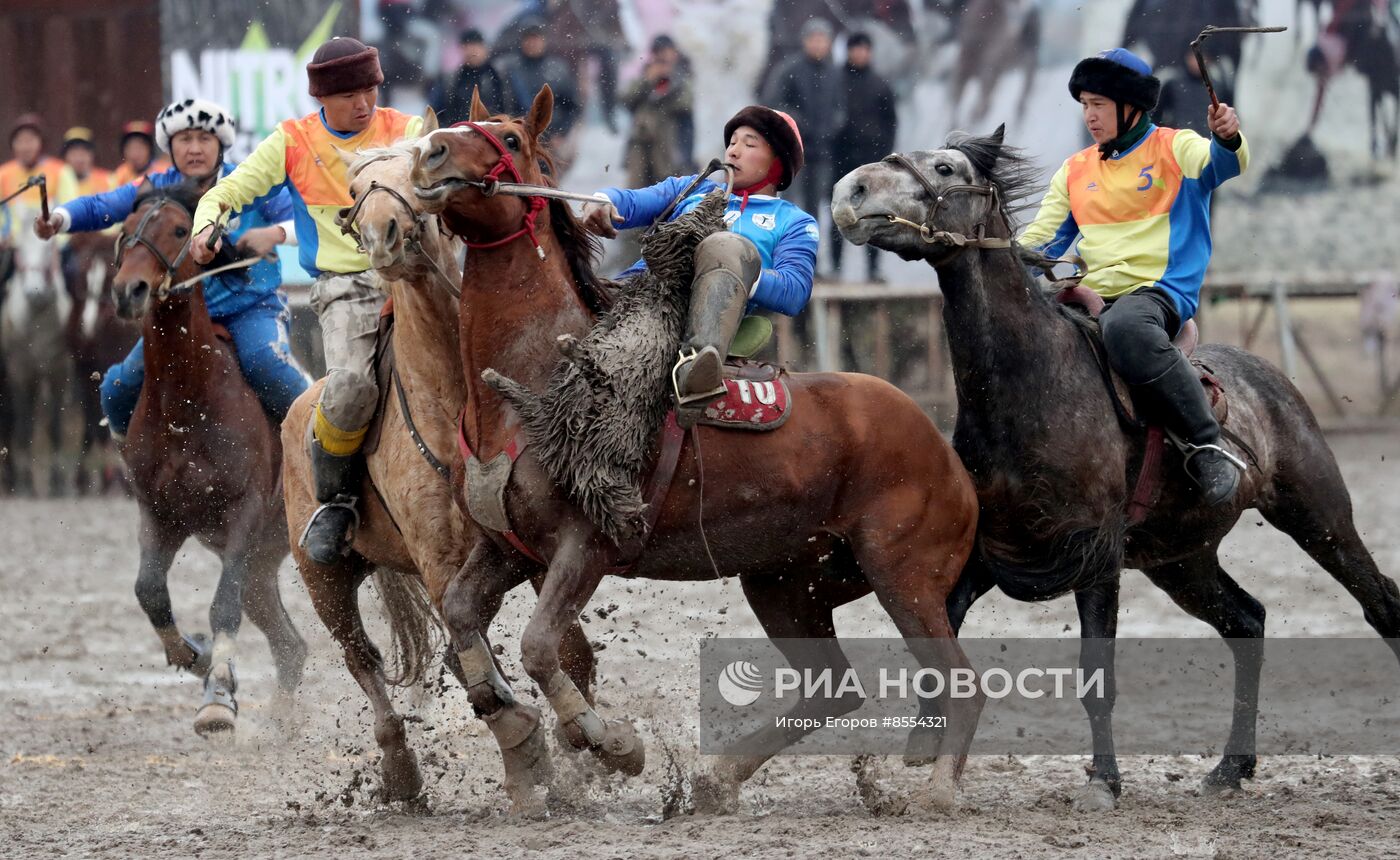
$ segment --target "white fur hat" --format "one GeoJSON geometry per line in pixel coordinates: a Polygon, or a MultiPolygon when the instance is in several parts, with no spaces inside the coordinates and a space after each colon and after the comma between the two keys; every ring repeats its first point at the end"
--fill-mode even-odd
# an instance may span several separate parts
{"type": "Polygon", "coordinates": [[[215,135],[225,150],[235,143],[236,124],[231,114],[221,106],[208,100],[190,98],[170,104],[159,113],[155,125],[156,143],[161,150],[170,152],[170,139],[178,132],[190,129],[200,129],[215,135]]]}

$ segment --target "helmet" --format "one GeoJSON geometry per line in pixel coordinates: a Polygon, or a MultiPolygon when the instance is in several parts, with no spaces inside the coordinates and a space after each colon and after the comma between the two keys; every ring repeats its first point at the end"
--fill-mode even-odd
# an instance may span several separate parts
{"type": "Polygon", "coordinates": [[[783,175],[775,187],[780,191],[789,187],[793,179],[804,166],[804,148],[799,129],[794,119],[787,113],[759,105],[751,105],[740,110],[725,124],[723,145],[727,147],[730,139],[737,128],[744,126],[752,127],[770,146],[783,165],[783,175]]]}
{"type": "Polygon", "coordinates": [[[29,129],[39,135],[41,139],[45,137],[44,119],[38,114],[31,112],[18,116],[11,127],[9,139],[12,143],[15,136],[20,130],[29,129]]]}
{"type": "Polygon", "coordinates": [[[179,132],[191,129],[200,129],[215,135],[224,149],[229,149],[235,142],[236,124],[232,116],[220,105],[204,99],[188,98],[168,105],[157,115],[155,126],[155,140],[160,149],[169,152],[171,138],[179,132]]]}
{"type": "Polygon", "coordinates": [[[122,127],[121,144],[125,145],[126,141],[133,136],[143,137],[153,146],[155,145],[154,132],[154,126],[151,122],[143,120],[132,120],[125,123],[122,127]]]}
{"type": "Polygon", "coordinates": [[[75,126],[67,130],[64,135],[61,150],[65,155],[72,146],[85,146],[90,150],[94,149],[94,134],[88,127],[75,126]]]}
{"type": "Polygon", "coordinates": [[[1143,59],[1122,47],[1111,49],[1081,61],[1075,68],[1069,82],[1069,90],[1074,100],[1078,101],[1082,92],[1086,90],[1106,97],[1120,104],[1139,108],[1148,113],[1156,108],[1161,88],[1160,80],[1152,75],[1151,67],[1143,59]]]}

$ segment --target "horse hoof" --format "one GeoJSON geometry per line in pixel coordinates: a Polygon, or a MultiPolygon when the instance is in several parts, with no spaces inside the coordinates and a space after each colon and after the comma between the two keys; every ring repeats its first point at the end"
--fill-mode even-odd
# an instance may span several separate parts
{"type": "Polygon", "coordinates": [[[739,785],[711,774],[697,774],[692,779],[691,795],[694,813],[701,815],[729,815],[739,812],[739,785]]]}
{"type": "Polygon", "coordinates": [[[505,778],[504,787],[512,803],[512,808],[527,812],[543,802],[538,796],[537,787],[547,787],[554,779],[554,770],[544,732],[538,722],[527,738],[517,746],[502,750],[505,778]]]}
{"type": "Polygon", "coordinates": [[[233,732],[236,724],[236,710],[226,705],[214,702],[202,706],[197,713],[194,722],[194,728],[197,734],[206,738],[233,732]]]}
{"type": "Polygon", "coordinates": [[[410,750],[405,749],[400,752],[386,752],[381,762],[381,774],[383,782],[382,792],[385,802],[397,802],[413,800],[421,794],[423,785],[420,771],[415,754],[410,750]]]}
{"type": "Polygon", "coordinates": [[[1112,811],[1117,807],[1117,800],[1110,786],[1103,780],[1095,779],[1088,782],[1082,786],[1075,792],[1072,803],[1072,808],[1077,812],[1086,813],[1112,811]]]}
{"type": "Polygon", "coordinates": [[[595,751],[600,762],[611,771],[623,773],[628,776],[637,776],[643,772],[645,765],[645,749],[643,741],[631,724],[622,720],[611,720],[606,723],[605,735],[602,743],[595,751]]]}

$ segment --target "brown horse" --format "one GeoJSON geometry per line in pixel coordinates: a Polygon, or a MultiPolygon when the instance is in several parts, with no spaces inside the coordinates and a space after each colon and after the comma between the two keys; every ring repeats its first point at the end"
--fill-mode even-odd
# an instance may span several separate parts
{"type": "MultiPolygon", "coordinates": [[[[428,664],[438,623],[432,612],[478,537],[474,525],[456,508],[450,475],[461,475],[462,461],[454,440],[455,419],[465,398],[457,342],[456,290],[460,275],[451,241],[440,232],[437,217],[420,215],[409,179],[413,150],[399,146],[346,155],[353,207],[345,212],[346,228],[355,232],[393,301],[391,386],[378,424],[378,446],[367,455],[367,485],[352,552],[337,565],[317,565],[299,545],[291,549],[316,611],[341,647],[348,668],[373,705],[385,800],[408,800],[420,794],[422,781],[416,758],[408,745],[403,718],[393,709],[388,684],[409,685],[421,678],[428,664]],[[372,571],[389,618],[399,664],[392,680],[386,676],[383,658],[366,633],[357,600],[358,587],[372,571]]],[[[317,505],[306,445],[308,422],[320,391],[320,382],[297,399],[283,424],[283,469],[289,534],[301,534],[317,505]]],[[[580,686],[592,686],[592,650],[576,622],[569,637],[569,664],[580,686]]],[[[538,724],[538,710],[519,701],[493,718],[491,728],[509,728],[508,740],[517,741],[520,726],[538,724]]],[[[508,773],[535,765],[543,733],[529,733],[531,742],[503,745],[508,773]]],[[[437,129],[436,118],[430,115],[424,132],[437,129]]],[[[455,673],[459,668],[454,657],[446,662],[455,673]]]]}
{"type": "MultiPolygon", "coordinates": [[[[802,374],[790,377],[794,415],[780,430],[753,435],[700,426],[691,431],[647,548],[625,574],[632,577],[685,581],[737,575],[755,613],[769,637],[819,640],[824,664],[839,673],[848,665],[834,638],[833,609],[873,591],[923,664],[946,670],[967,663],[953,636],[944,604],[972,547],[977,511],[971,483],[950,447],[911,399],[881,380],[857,374],[802,374]],[[703,491],[705,522],[699,529],[703,491]]],[[[545,87],[524,118],[493,117],[475,100],[471,115],[480,126],[436,131],[418,141],[414,179],[419,195],[469,247],[460,306],[460,342],[467,397],[463,421],[464,441],[475,453],[467,474],[484,478],[509,460],[499,456],[516,438],[518,416],[481,376],[488,368],[540,392],[557,361],[556,338],[586,335],[607,299],[591,267],[596,245],[561,202],[539,210],[528,197],[489,195],[467,184],[514,166],[524,183],[542,184],[540,132],[549,125],[553,94],[545,87]]],[[[605,766],[637,774],[643,767],[642,742],[624,720],[603,720],[560,669],[559,639],[619,558],[618,549],[571,503],[527,448],[499,486],[513,536],[548,562],[538,604],[521,638],[523,666],[549,700],[572,747],[593,750],[605,766]]],[[[442,613],[470,680],[469,699],[488,719],[513,700],[513,692],[496,671],[482,639],[505,591],[543,567],[507,544],[500,531],[482,529],[467,564],[446,590],[442,613]]],[[[929,791],[918,803],[951,805],[982,699],[945,703],[951,731],[941,737],[929,791]]],[[[693,785],[700,809],[732,809],[740,786],[772,753],[727,757],[693,785]]],[[[771,728],[751,737],[757,748],[776,751],[807,732],[771,728]]],[[[860,700],[799,704],[792,715],[819,717],[860,707],[860,700]]],[[[794,665],[811,665],[809,656],[788,654],[794,665]]],[[[516,774],[522,786],[538,774],[516,774]]]]}
{"type": "Polygon", "coordinates": [[[234,730],[237,711],[233,657],[243,611],[268,637],[277,666],[279,714],[289,707],[303,670],[307,650],[282,604],[276,575],[289,550],[279,480],[281,446],[273,425],[243,378],[229,342],[219,337],[207,313],[201,283],[187,283],[201,272],[188,253],[193,212],[201,192],[190,185],[144,190],[123,226],[115,285],[119,313],[130,319],[143,318],[145,381],[121,451],[140,507],[140,569],[135,593],[161,641],[169,664],[204,676],[205,699],[195,718],[194,729],[203,735],[234,730]],[[191,535],[222,558],[222,570],[210,609],[212,646],[179,632],[172,609],[166,576],[178,550],[191,535]]]}

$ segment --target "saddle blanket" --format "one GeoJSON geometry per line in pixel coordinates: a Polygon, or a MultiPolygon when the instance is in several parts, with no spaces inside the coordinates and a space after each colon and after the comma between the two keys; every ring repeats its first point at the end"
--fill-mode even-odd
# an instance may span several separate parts
{"type": "Polygon", "coordinates": [[[786,379],[775,372],[769,379],[725,378],[726,392],[705,404],[698,417],[698,423],[722,428],[755,431],[772,431],[785,423],[791,411],[791,398],[786,379]]]}

